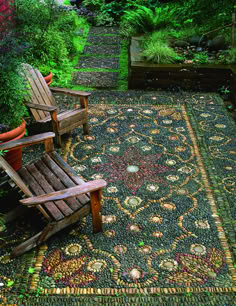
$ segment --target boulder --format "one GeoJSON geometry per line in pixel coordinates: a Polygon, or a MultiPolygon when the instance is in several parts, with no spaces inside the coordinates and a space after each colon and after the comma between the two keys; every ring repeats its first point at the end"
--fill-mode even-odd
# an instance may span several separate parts
{"type": "Polygon", "coordinates": [[[224,36],[220,35],[212,39],[213,40],[208,41],[208,45],[207,45],[209,50],[211,51],[215,51],[222,50],[227,48],[226,42],[224,36]]]}
{"type": "Polygon", "coordinates": [[[204,46],[206,43],[207,38],[204,36],[194,36],[190,38],[189,41],[190,44],[196,46],[204,46]]]}
{"type": "Polygon", "coordinates": [[[187,47],[189,44],[188,42],[182,40],[178,40],[174,42],[174,46],[176,47],[183,48],[187,47]]]}

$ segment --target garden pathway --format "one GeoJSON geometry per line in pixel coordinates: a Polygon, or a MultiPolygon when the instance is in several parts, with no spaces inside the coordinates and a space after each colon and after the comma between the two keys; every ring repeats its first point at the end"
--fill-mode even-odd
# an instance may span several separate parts
{"type": "Polygon", "coordinates": [[[79,85],[86,86],[90,88],[101,89],[116,89],[118,86],[119,77],[120,61],[121,42],[121,38],[119,34],[119,28],[113,27],[91,27],[89,33],[86,44],[83,51],[83,55],[81,56],[77,65],[78,72],[75,73],[73,82],[75,85],[79,85]]]}

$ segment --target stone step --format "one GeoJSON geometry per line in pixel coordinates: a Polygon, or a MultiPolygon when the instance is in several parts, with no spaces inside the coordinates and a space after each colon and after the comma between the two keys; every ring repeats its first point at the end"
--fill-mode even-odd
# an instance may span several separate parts
{"type": "Polygon", "coordinates": [[[119,59],[118,57],[112,58],[108,57],[106,58],[96,57],[88,56],[90,57],[85,56],[81,56],[77,65],[76,68],[80,69],[85,68],[92,68],[96,69],[100,68],[107,69],[119,69],[120,67],[119,59]]]}
{"type": "Polygon", "coordinates": [[[105,55],[119,55],[120,53],[120,46],[112,46],[94,45],[86,45],[83,51],[84,54],[88,54],[105,55]]]}
{"type": "Polygon", "coordinates": [[[120,32],[119,27],[107,27],[103,26],[105,27],[91,27],[89,33],[90,34],[96,34],[94,35],[100,34],[98,35],[102,34],[104,35],[105,34],[114,34],[118,35],[120,32]]]}
{"type": "Polygon", "coordinates": [[[73,80],[73,84],[78,85],[97,88],[116,88],[118,84],[119,74],[118,72],[75,72],[73,80]]]}

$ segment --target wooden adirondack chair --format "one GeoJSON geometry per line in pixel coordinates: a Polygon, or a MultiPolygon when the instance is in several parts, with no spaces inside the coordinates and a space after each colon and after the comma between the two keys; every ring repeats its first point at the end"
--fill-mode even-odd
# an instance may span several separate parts
{"type": "Polygon", "coordinates": [[[90,213],[92,213],[93,231],[94,233],[102,231],[102,224],[100,212],[101,206],[101,189],[106,186],[105,180],[98,180],[90,181],[85,183],[74,171],[53,149],[53,141],[54,133],[48,132],[14,141],[0,145],[0,150],[19,148],[42,142],[44,142],[46,152],[39,159],[28,165],[22,167],[16,172],[5,160],[1,155],[0,158],[0,167],[4,169],[7,174],[23,192],[27,198],[20,200],[21,204],[13,212],[9,212],[5,217],[6,222],[13,220],[27,210],[25,207],[36,207],[43,215],[47,222],[46,227],[41,231],[15,248],[10,255],[11,258],[18,256],[47,240],[51,236],[62,229],[76,222],[90,213]]]}
{"type": "Polygon", "coordinates": [[[31,88],[30,97],[26,104],[29,108],[36,122],[43,124],[47,124],[51,122],[53,131],[56,135],[56,141],[61,147],[61,135],[68,132],[81,125],[83,125],[83,129],[85,134],[89,134],[88,121],[88,97],[90,93],[62,88],[58,88],[48,87],[40,71],[27,64],[22,64],[24,74],[29,82],[31,88]],[[72,96],[76,96],[80,98],[80,104],[81,108],[63,111],[60,111],[57,107],[52,92],[64,93],[72,96]]]}

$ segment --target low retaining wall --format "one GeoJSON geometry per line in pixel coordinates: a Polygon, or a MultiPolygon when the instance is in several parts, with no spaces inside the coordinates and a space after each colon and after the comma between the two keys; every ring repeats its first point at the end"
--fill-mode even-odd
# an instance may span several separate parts
{"type": "Polygon", "coordinates": [[[169,89],[172,87],[179,87],[186,90],[198,90],[217,91],[224,86],[230,88],[232,101],[236,104],[236,65],[228,65],[204,64],[200,65],[184,64],[154,64],[146,62],[143,59],[140,55],[141,50],[139,45],[140,43],[140,38],[136,37],[131,40],[129,59],[129,78],[128,85],[129,89],[169,89]]]}

